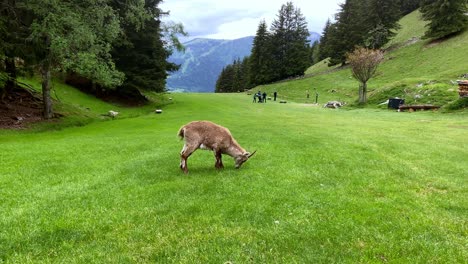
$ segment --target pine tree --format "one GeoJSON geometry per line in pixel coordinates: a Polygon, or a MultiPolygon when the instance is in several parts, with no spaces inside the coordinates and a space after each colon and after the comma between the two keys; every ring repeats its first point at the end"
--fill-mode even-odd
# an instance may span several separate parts
{"type": "Polygon", "coordinates": [[[241,63],[239,58],[238,58],[233,62],[232,66],[233,70],[233,75],[232,84],[229,91],[232,92],[236,92],[240,90],[241,88],[242,82],[241,77],[242,79],[241,72],[241,63]]]}
{"type": "Polygon", "coordinates": [[[362,32],[366,34],[365,41],[365,45],[372,49],[376,49],[381,47],[389,41],[396,33],[395,31],[400,28],[398,21],[400,17],[400,7],[397,1],[379,0],[370,0],[368,5],[365,7],[368,13],[368,14],[365,18],[364,23],[366,26],[366,32],[362,32]]]}
{"type": "Polygon", "coordinates": [[[247,56],[243,58],[243,59],[240,66],[240,87],[239,91],[244,91],[242,90],[248,89],[252,87],[250,83],[250,58],[251,57],[247,56]]]}
{"type": "Polygon", "coordinates": [[[398,21],[400,17],[399,5],[397,1],[379,0],[346,0],[340,7],[340,11],[335,15],[336,22],[333,24],[327,24],[324,33],[325,45],[321,46],[321,58],[330,57],[330,65],[340,64],[344,65],[346,62],[346,54],[354,50],[355,46],[366,46],[374,49],[382,47],[389,39],[395,35],[395,30],[399,28],[398,21]]]}
{"type": "Polygon", "coordinates": [[[15,63],[15,57],[22,57],[24,60],[29,59],[28,55],[33,53],[32,49],[27,45],[25,40],[30,33],[31,17],[32,14],[26,10],[19,8],[16,0],[0,1],[0,67],[3,63],[5,72],[4,74],[0,74],[0,99],[2,100],[7,94],[12,93],[16,86],[17,71],[15,63]]]}
{"type": "Polygon", "coordinates": [[[332,50],[331,52],[330,45],[330,35],[334,34],[332,33],[334,25],[331,23],[330,19],[328,19],[322,32],[320,39],[319,56],[319,60],[323,60],[331,56],[332,50]]]}
{"type": "Polygon", "coordinates": [[[249,79],[250,71],[250,66],[249,57],[245,57],[242,61],[238,58],[234,60],[232,64],[225,66],[218,77],[216,83],[215,92],[237,92],[254,87],[250,83],[249,79]]]}
{"type": "Polygon", "coordinates": [[[215,93],[220,93],[227,92],[228,88],[227,76],[227,72],[226,67],[223,67],[223,68],[216,82],[215,89],[215,93]]]}
{"type": "Polygon", "coordinates": [[[320,45],[318,41],[315,41],[310,48],[309,53],[310,64],[313,65],[319,62],[320,61],[319,56],[320,49],[320,45]]]}
{"type": "MultiPolygon", "coordinates": [[[[172,52],[164,47],[162,27],[159,19],[162,15],[158,7],[161,0],[146,0],[144,8],[147,16],[145,20],[141,21],[133,19],[133,23],[127,23],[124,28],[124,40],[115,44],[111,54],[116,62],[116,67],[125,74],[126,78],[123,84],[119,89],[139,91],[137,90],[149,90],[159,92],[165,91],[165,82],[168,75],[167,71],[173,71],[178,69],[177,65],[166,61],[172,52]]],[[[121,16],[132,17],[133,14],[126,9],[127,5],[117,0],[113,0],[114,7],[120,11],[121,16]]]]}
{"type": "Polygon", "coordinates": [[[272,39],[272,45],[273,65],[273,80],[278,80],[303,74],[305,70],[309,65],[307,57],[308,51],[308,42],[307,38],[309,34],[307,27],[307,23],[299,8],[295,8],[292,2],[288,2],[282,6],[276,18],[271,25],[272,39]]]}
{"type": "Polygon", "coordinates": [[[399,3],[400,11],[401,15],[406,15],[410,13],[419,8],[419,6],[420,0],[399,0],[398,5],[399,3]]]}
{"type": "Polygon", "coordinates": [[[468,13],[468,0],[423,0],[421,4],[421,11],[423,19],[430,22],[427,25],[427,30],[424,36],[426,38],[438,39],[453,35],[463,31],[468,27],[468,16],[465,14],[468,13]]]}
{"type": "Polygon", "coordinates": [[[25,10],[33,14],[33,20],[30,27],[31,33],[27,38],[34,51],[34,56],[37,60],[39,65],[42,79],[42,89],[44,108],[43,117],[50,120],[53,116],[51,93],[51,74],[55,71],[69,71],[76,72],[97,82],[111,87],[118,85],[122,82],[124,75],[116,69],[110,55],[110,47],[121,31],[119,17],[115,14],[110,6],[105,2],[85,1],[87,2],[73,1],[69,2],[53,1],[27,0],[29,1],[20,1],[25,10]]]}
{"type": "Polygon", "coordinates": [[[254,39],[250,58],[249,83],[253,86],[267,83],[272,80],[271,75],[270,67],[271,63],[271,51],[270,53],[271,37],[268,31],[266,21],[262,20],[259,25],[254,39]]]}
{"type": "Polygon", "coordinates": [[[342,4],[340,6],[340,11],[335,16],[336,22],[329,32],[327,48],[330,53],[330,65],[342,64],[343,66],[346,62],[346,53],[351,52],[355,46],[363,45],[368,28],[368,26],[365,22],[366,16],[366,1],[352,0],[347,0],[342,4]]]}

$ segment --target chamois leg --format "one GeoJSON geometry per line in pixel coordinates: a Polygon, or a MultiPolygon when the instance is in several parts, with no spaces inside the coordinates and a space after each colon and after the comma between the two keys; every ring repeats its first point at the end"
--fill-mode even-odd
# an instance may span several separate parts
{"type": "Polygon", "coordinates": [[[198,148],[195,146],[185,144],[182,150],[181,151],[180,156],[181,158],[180,167],[184,172],[186,175],[188,172],[187,161],[188,157],[198,148]]]}
{"type": "Polygon", "coordinates": [[[214,151],[215,157],[216,159],[215,168],[220,169],[224,168],[222,161],[222,156],[220,151],[214,151]]]}

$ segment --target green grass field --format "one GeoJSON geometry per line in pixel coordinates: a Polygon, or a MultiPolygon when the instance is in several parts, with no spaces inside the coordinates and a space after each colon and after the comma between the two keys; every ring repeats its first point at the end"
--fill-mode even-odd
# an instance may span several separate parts
{"type": "MultiPolygon", "coordinates": [[[[320,74],[332,69],[322,62],[306,70],[312,77],[256,87],[253,91],[279,92],[279,99],[289,103],[253,104],[251,94],[145,94],[153,101],[146,106],[130,108],[103,102],[56,81],[54,85],[55,110],[65,116],[58,121],[44,122],[24,131],[0,130],[0,263],[466,263],[468,256],[468,110],[403,113],[388,110],[378,104],[394,96],[405,98],[407,103],[447,106],[458,98],[456,87],[451,82],[467,71],[468,32],[442,42],[412,41],[424,34],[424,25],[415,11],[401,20],[402,28],[391,42],[376,76],[369,83],[369,104],[364,108],[349,107],[330,109],[314,106],[316,88],[320,105],[329,100],[347,101],[351,106],[357,98],[358,83],[352,77],[348,68],[338,68],[329,74],[320,74]],[[181,125],[194,120],[210,120],[229,128],[239,143],[249,151],[257,150],[256,154],[237,171],[231,157],[224,156],[225,170],[216,170],[214,155],[207,151],[197,151],[188,159],[189,175],[184,175],[179,167],[179,153],[183,145],[176,135],[181,125]],[[112,109],[121,113],[115,120],[102,116],[112,109]],[[154,108],[163,108],[163,114],[153,114],[154,108]],[[306,100],[306,90],[310,91],[310,98],[306,100]]],[[[34,79],[21,79],[39,91],[39,82],[34,79]]]]}
{"type": "Polygon", "coordinates": [[[172,94],[173,100],[163,108],[163,115],[147,114],[131,118],[133,109],[121,108],[124,118],[46,132],[40,130],[0,131],[0,263],[339,263],[466,263],[468,234],[468,121],[464,113],[445,114],[430,112],[401,113],[377,109],[338,110],[320,108],[305,104],[251,103],[251,97],[244,94],[172,94]],[[179,168],[179,152],[184,144],[175,136],[181,125],[193,120],[211,120],[229,128],[240,144],[250,151],[257,150],[257,154],[237,171],[232,158],[224,156],[225,170],[215,171],[213,153],[198,150],[188,159],[189,175],[184,175],[179,168]]]}

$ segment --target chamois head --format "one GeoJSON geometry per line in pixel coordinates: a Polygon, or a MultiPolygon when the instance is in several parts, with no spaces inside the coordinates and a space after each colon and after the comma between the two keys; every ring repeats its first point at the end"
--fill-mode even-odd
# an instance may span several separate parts
{"type": "Polygon", "coordinates": [[[248,159],[254,155],[256,151],[255,151],[252,153],[246,152],[236,157],[235,158],[235,167],[236,169],[240,168],[242,164],[248,160],[248,159]]]}

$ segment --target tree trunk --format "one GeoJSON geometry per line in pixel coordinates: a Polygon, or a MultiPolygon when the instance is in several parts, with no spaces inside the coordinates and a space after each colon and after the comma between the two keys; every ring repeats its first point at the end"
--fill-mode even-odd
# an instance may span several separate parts
{"type": "Polygon", "coordinates": [[[4,63],[5,61],[5,71],[8,75],[8,78],[5,84],[5,88],[10,91],[14,90],[14,89],[16,85],[16,77],[17,79],[16,70],[15,60],[14,58],[6,57],[4,63]]]}
{"type": "Polygon", "coordinates": [[[44,119],[49,119],[53,118],[53,114],[51,94],[51,81],[50,62],[49,58],[50,54],[50,36],[45,34],[44,38],[44,42],[46,49],[46,54],[41,66],[42,83],[43,103],[44,108],[43,109],[43,115],[44,119]]]}
{"type": "Polygon", "coordinates": [[[5,68],[5,72],[6,72],[8,76],[4,86],[4,89],[2,89],[1,100],[3,101],[6,95],[7,95],[16,89],[16,77],[17,79],[16,70],[15,60],[14,58],[6,57],[4,60],[5,68]]]}
{"type": "Polygon", "coordinates": [[[50,86],[51,78],[50,70],[48,62],[44,62],[41,68],[42,82],[43,105],[43,117],[46,119],[51,119],[53,116],[51,93],[50,95],[51,90],[50,86]]]}
{"type": "Polygon", "coordinates": [[[365,82],[363,83],[361,83],[359,89],[359,102],[360,104],[364,104],[367,103],[367,83],[365,82]]]}

